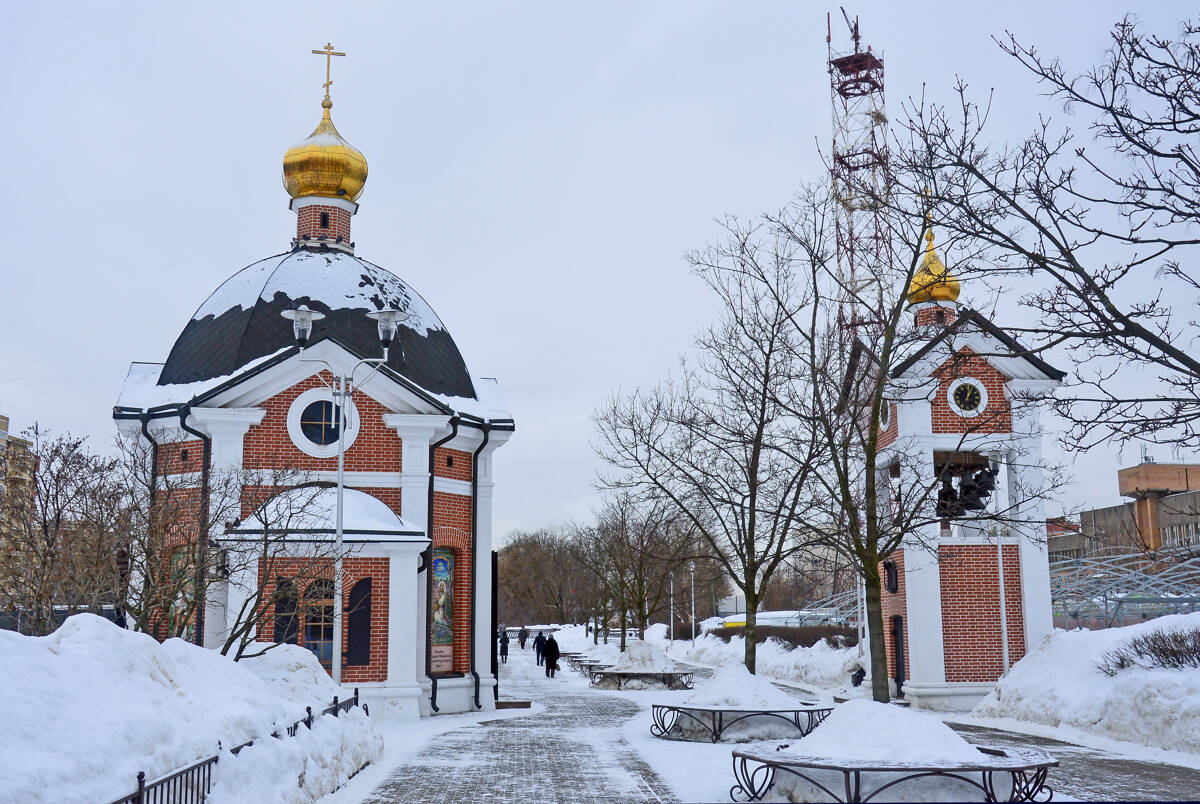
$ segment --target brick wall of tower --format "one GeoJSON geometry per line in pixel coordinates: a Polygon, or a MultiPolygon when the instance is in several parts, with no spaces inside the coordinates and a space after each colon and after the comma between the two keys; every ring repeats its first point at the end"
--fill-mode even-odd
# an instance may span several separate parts
{"type": "MultiPolygon", "coordinates": [[[[999,578],[996,545],[942,545],[939,550],[939,558],[946,682],[988,682],[998,680],[1003,668],[999,605],[999,578]]],[[[1010,663],[1016,663],[1025,653],[1019,552],[1017,545],[1004,545],[1003,552],[1005,587],[1005,607],[1007,619],[1010,663]]]]}
{"type": "MultiPolygon", "coordinates": [[[[288,468],[310,471],[336,471],[337,457],[314,458],[299,450],[292,442],[287,429],[288,412],[295,399],[306,390],[325,386],[315,375],[261,403],[266,412],[261,423],[250,427],[244,441],[244,466],[253,469],[288,468]]],[[[359,432],[354,442],[347,450],[345,456],[345,471],[401,472],[401,442],[394,431],[385,426],[382,416],[389,411],[366,394],[357,391],[353,397],[358,413],[359,432]]],[[[327,372],[322,372],[326,380],[332,380],[327,372]]]]}
{"type": "Polygon", "coordinates": [[[957,312],[954,310],[934,305],[930,305],[916,311],[915,322],[918,327],[934,326],[939,327],[947,326],[953,324],[957,318],[957,312]],[[937,320],[940,312],[942,320],[937,320]]]}
{"type": "Polygon", "coordinates": [[[157,448],[158,464],[158,474],[163,475],[182,474],[201,471],[203,464],[203,442],[196,439],[184,441],[164,443],[160,443],[157,448]]]}
{"type": "Polygon", "coordinates": [[[878,448],[882,449],[893,444],[898,436],[898,426],[897,415],[898,407],[896,404],[885,399],[882,403],[887,406],[889,418],[887,427],[882,429],[879,435],[878,444],[878,448]]]}
{"type": "MultiPolygon", "coordinates": [[[[371,577],[371,602],[369,662],[365,665],[343,665],[343,682],[347,684],[387,681],[388,621],[389,599],[387,558],[349,558],[343,559],[343,592],[346,597],[343,601],[344,611],[349,614],[348,597],[351,590],[358,581],[366,577],[371,577]]],[[[324,566],[314,567],[311,559],[295,558],[276,558],[271,561],[270,576],[264,576],[265,568],[260,566],[259,582],[264,588],[263,601],[267,602],[256,639],[265,642],[274,641],[274,596],[277,578],[302,578],[305,587],[317,579],[333,579],[333,564],[323,561],[324,566]]],[[[298,588],[298,641],[303,645],[305,619],[304,588],[298,588]]],[[[347,650],[349,631],[349,616],[343,616],[342,648],[347,650]]]]}
{"type": "Polygon", "coordinates": [[[909,679],[908,621],[906,601],[906,581],[904,571],[904,550],[898,550],[888,559],[895,562],[896,566],[898,584],[896,592],[889,592],[886,587],[887,575],[883,561],[879,566],[882,590],[882,609],[889,678],[896,678],[896,655],[892,629],[892,619],[896,616],[903,618],[903,632],[905,668],[904,677],[909,679]]]}
{"type": "Polygon", "coordinates": [[[982,357],[978,356],[968,348],[963,348],[934,371],[932,375],[939,379],[939,388],[932,402],[932,433],[1004,433],[1012,431],[1011,409],[1004,388],[1008,378],[982,357]],[[946,396],[954,379],[969,377],[976,379],[986,388],[988,397],[987,407],[978,416],[964,417],[955,412],[950,406],[946,396]]]}
{"type": "Polygon", "coordinates": [[[345,243],[351,242],[351,213],[336,206],[310,205],[297,209],[297,238],[303,239],[307,236],[313,239],[324,237],[333,240],[340,236],[345,243]],[[327,215],[327,226],[321,227],[322,215],[327,215]]]}

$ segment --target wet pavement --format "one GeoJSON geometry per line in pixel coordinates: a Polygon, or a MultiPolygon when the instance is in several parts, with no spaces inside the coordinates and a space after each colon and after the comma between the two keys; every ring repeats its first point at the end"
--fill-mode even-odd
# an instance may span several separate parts
{"type": "MultiPolygon", "coordinates": [[[[366,804],[392,804],[396,802],[508,802],[564,803],[675,802],[675,793],[622,735],[622,725],[642,712],[637,704],[620,697],[546,679],[529,656],[516,653],[502,671],[502,688],[505,699],[537,699],[546,710],[529,716],[471,724],[435,737],[420,753],[393,771],[365,800],[366,804]]],[[[1138,759],[1055,740],[973,725],[949,723],[970,742],[994,746],[1039,746],[1061,763],[1050,771],[1049,783],[1057,798],[1067,797],[1088,801],[1160,800],[1189,801],[1200,797],[1200,770],[1138,759]]],[[[811,697],[811,691],[780,686],[798,697],[811,697]]],[[[706,668],[693,668],[700,679],[712,674],[706,668]]]]}

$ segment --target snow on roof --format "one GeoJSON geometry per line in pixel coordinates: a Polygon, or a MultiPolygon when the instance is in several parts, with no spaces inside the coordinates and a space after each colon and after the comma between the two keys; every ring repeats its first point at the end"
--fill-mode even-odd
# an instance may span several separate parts
{"type": "Polygon", "coordinates": [[[435,398],[455,411],[488,420],[508,419],[512,418],[506,401],[495,378],[472,377],[472,382],[478,398],[430,394],[435,398]]]}
{"type": "MultiPolygon", "coordinates": [[[[281,530],[334,532],[336,528],[337,490],[333,486],[315,490],[313,486],[303,486],[281,492],[263,504],[261,520],[257,513],[246,518],[234,532],[261,532],[264,520],[270,528],[281,530]]],[[[393,512],[384,502],[365,492],[348,488],[343,491],[343,531],[348,532],[375,532],[381,534],[410,534],[423,532],[423,528],[404,520],[393,512]]]]}
{"type": "Polygon", "coordinates": [[[333,309],[352,309],[375,310],[392,307],[406,312],[410,315],[403,325],[423,335],[445,328],[433,310],[418,293],[386,269],[350,254],[338,251],[314,251],[300,249],[286,254],[272,256],[246,267],[225,281],[197,310],[191,320],[218,316],[236,307],[250,311],[260,299],[270,303],[279,292],[294,300],[305,298],[319,300],[333,309]]]}
{"type": "Polygon", "coordinates": [[[186,403],[275,357],[287,349],[281,349],[250,362],[239,370],[236,374],[220,376],[191,383],[159,385],[157,383],[164,363],[132,362],[117,402],[118,407],[145,409],[162,405],[186,403]]]}

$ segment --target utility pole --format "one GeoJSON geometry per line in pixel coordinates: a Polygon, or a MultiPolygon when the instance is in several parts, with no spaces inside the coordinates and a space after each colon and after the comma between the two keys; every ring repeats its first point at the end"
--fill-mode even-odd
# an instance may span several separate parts
{"type": "Polygon", "coordinates": [[[691,627],[692,635],[691,639],[693,647],[695,642],[696,632],[695,603],[695,579],[694,575],[695,565],[694,561],[689,561],[689,568],[691,579],[691,627]]]}

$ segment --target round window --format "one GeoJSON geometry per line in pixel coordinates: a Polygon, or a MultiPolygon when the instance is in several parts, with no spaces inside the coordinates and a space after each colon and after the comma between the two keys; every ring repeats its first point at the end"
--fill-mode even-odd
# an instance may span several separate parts
{"type": "Polygon", "coordinates": [[[954,381],[950,386],[947,396],[950,405],[955,412],[963,416],[976,416],[987,407],[988,399],[986,388],[976,380],[971,378],[963,378],[954,381]]]}
{"type": "Polygon", "coordinates": [[[304,436],[312,443],[323,446],[334,443],[338,437],[338,415],[337,410],[331,400],[320,400],[307,405],[302,411],[300,419],[300,429],[304,436]]]}

